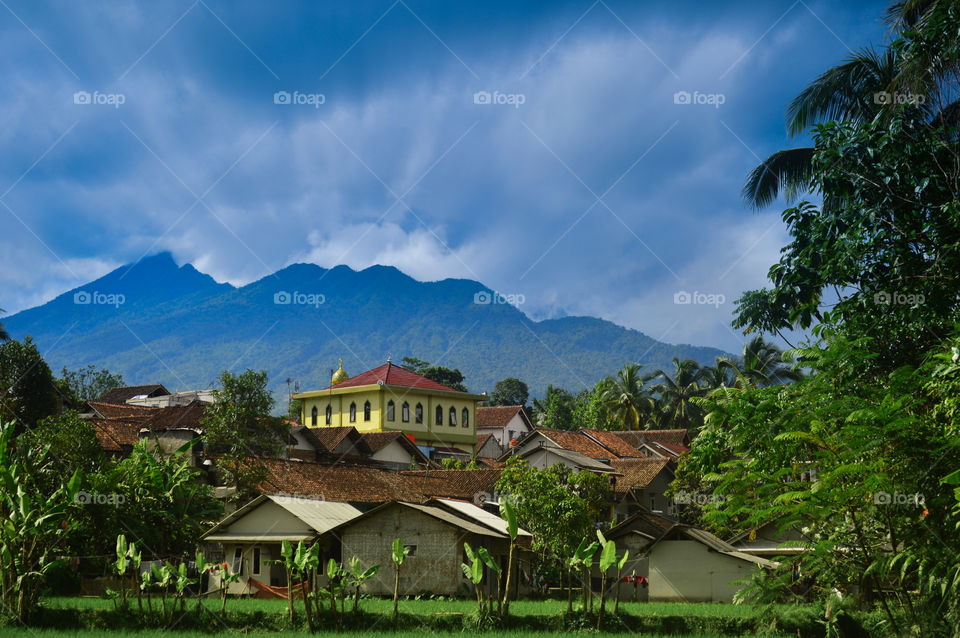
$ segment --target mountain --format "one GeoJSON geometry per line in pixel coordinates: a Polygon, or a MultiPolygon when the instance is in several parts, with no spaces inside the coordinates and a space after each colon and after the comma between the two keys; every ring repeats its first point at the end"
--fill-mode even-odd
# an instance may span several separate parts
{"type": "Polygon", "coordinates": [[[160,253],[119,269],[43,304],[5,318],[5,326],[14,339],[31,335],[54,371],[94,364],[121,373],[129,384],[158,383],[180,390],[210,387],[221,370],[241,371],[247,368],[266,369],[278,401],[286,397],[286,378],[298,380],[302,390],[325,388],[340,356],[348,373],[355,374],[382,364],[391,355],[394,361],[410,356],[462,370],[469,390],[491,392],[499,379],[514,375],[529,384],[532,396],[541,396],[549,383],[576,391],[592,384],[630,362],[641,362],[650,369],[667,368],[672,357],[689,358],[708,364],[723,352],[714,348],[661,343],[637,331],[596,318],[571,316],[535,322],[476,281],[457,279],[421,283],[392,267],[374,266],[358,272],[341,265],[328,270],[312,264],[295,264],[242,287],[221,284],[187,264],[179,267],[169,253],[160,253]]]}

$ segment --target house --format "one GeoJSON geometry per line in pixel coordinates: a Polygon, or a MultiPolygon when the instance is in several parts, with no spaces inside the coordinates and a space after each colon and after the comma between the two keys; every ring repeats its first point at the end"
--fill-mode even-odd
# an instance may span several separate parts
{"type": "MultiPolygon", "coordinates": [[[[520,455],[534,448],[545,447],[564,448],[595,460],[608,462],[622,457],[583,432],[548,429],[541,428],[532,431],[505,452],[504,459],[511,455],[520,455]]],[[[635,449],[625,450],[620,451],[628,451],[632,454],[636,455],[635,449]]]]}
{"type": "Polygon", "coordinates": [[[534,427],[523,406],[490,406],[477,408],[477,431],[478,437],[485,434],[492,434],[497,442],[504,450],[510,447],[511,441],[521,439],[534,429],[534,427]]]}
{"type": "Polygon", "coordinates": [[[349,426],[314,428],[304,426],[311,430],[314,437],[320,442],[331,457],[337,460],[342,460],[349,457],[366,458],[373,453],[361,434],[356,428],[349,426]]]}
{"type": "MultiPolygon", "coordinates": [[[[205,557],[212,562],[227,562],[232,572],[241,574],[239,581],[228,585],[228,593],[271,597],[269,587],[282,587],[287,585],[285,568],[273,562],[281,559],[281,546],[284,539],[295,545],[301,541],[308,545],[320,539],[323,564],[331,557],[341,560],[339,539],[326,534],[332,529],[362,515],[360,510],[348,504],[288,495],[266,494],[256,498],[223,519],[200,538],[206,544],[205,557]]],[[[222,586],[217,575],[211,575],[209,591],[219,591],[222,586]]]]}
{"type": "Polygon", "coordinates": [[[152,385],[128,386],[123,386],[114,388],[106,392],[98,398],[97,402],[112,404],[125,404],[129,400],[135,397],[154,397],[171,394],[162,384],[150,384],[152,385]]]}
{"type": "Polygon", "coordinates": [[[341,360],[340,366],[331,379],[330,385],[324,389],[298,393],[292,396],[302,402],[301,424],[320,429],[349,426],[354,427],[361,433],[391,431],[399,431],[414,437],[413,442],[429,454],[433,447],[456,448],[471,457],[475,451],[476,437],[477,403],[487,400],[486,396],[457,391],[390,362],[350,378],[343,369],[341,360]]]}
{"type": "Polygon", "coordinates": [[[493,433],[479,434],[478,432],[475,458],[497,459],[503,455],[504,450],[493,433]]]}
{"type": "Polygon", "coordinates": [[[807,550],[812,540],[799,529],[780,530],[775,522],[770,522],[754,530],[745,531],[736,535],[728,540],[738,551],[755,556],[763,557],[792,556],[800,554],[807,550]]]}
{"type": "Polygon", "coordinates": [[[734,595],[743,586],[732,582],[747,578],[759,569],[774,569],[777,563],[744,553],[707,531],[678,523],[672,519],[641,510],[606,533],[606,538],[617,542],[618,555],[629,549],[630,555],[624,569],[624,574],[648,577],[649,586],[645,593],[650,602],[731,602],[734,595]]]}
{"type": "Polygon", "coordinates": [[[614,460],[610,462],[610,467],[618,474],[614,479],[613,490],[616,501],[614,507],[614,516],[616,521],[622,521],[640,509],[645,509],[656,514],[674,515],[674,503],[666,497],[665,493],[674,479],[673,466],[668,458],[638,458],[614,460]]]}
{"type": "Polygon", "coordinates": [[[136,395],[125,402],[130,405],[136,405],[148,407],[167,407],[185,405],[195,402],[208,403],[214,403],[214,391],[210,390],[192,390],[149,396],[145,395],[136,395]]]}
{"type": "MultiPolygon", "coordinates": [[[[469,503],[455,503],[451,501],[431,501],[424,504],[397,502],[388,503],[367,512],[340,525],[333,531],[341,540],[341,552],[344,557],[357,556],[364,567],[379,564],[381,568],[377,575],[365,584],[366,592],[375,595],[393,595],[395,575],[392,568],[392,542],[399,537],[409,552],[399,573],[399,592],[406,595],[431,594],[473,596],[473,586],[463,573],[460,565],[466,561],[464,542],[474,548],[485,547],[497,563],[506,571],[510,541],[502,522],[496,517],[469,503]]],[[[486,578],[484,591],[491,594],[496,590],[496,578],[486,578]]],[[[529,543],[529,535],[523,530],[517,542],[525,545],[529,543]]],[[[520,552],[514,552],[515,570],[520,561],[520,552]]],[[[521,589],[518,577],[514,582],[514,594],[521,589]]]]}
{"type": "Polygon", "coordinates": [[[675,458],[689,450],[690,442],[689,432],[685,429],[669,429],[667,430],[650,430],[616,431],[605,433],[609,436],[618,438],[645,456],[671,456],[675,458]]]}
{"type": "Polygon", "coordinates": [[[612,475],[615,471],[608,462],[599,461],[578,452],[555,446],[545,445],[534,447],[530,447],[514,456],[525,459],[530,466],[539,469],[544,469],[559,463],[575,471],[585,470],[592,472],[612,475]]]}
{"type": "Polygon", "coordinates": [[[402,432],[392,431],[385,432],[368,432],[361,435],[363,441],[370,451],[370,459],[396,471],[428,468],[432,466],[430,459],[402,432]]]}

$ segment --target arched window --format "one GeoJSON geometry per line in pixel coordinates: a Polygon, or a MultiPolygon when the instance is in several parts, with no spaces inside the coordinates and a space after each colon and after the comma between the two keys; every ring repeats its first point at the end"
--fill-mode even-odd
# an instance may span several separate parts
{"type": "Polygon", "coordinates": [[[415,417],[416,423],[421,424],[423,423],[423,408],[422,404],[418,403],[415,409],[415,417]]]}
{"type": "Polygon", "coordinates": [[[462,410],[462,425],[465,429],[469,427],[469,410],[465,406],[462,410]]]}
{"type": "Polygon", "coordinates": [[[409,422],[409,405],[407,402],[403,402],[401,410],[401,416],[402,422],[409,422]]]}
{"type": "Polygon", "coordinates": [[[457,426],[457,412],[455,407],[451,406],[449,410],[449,426],[457,426]]]}
{"type": "Polygon", "coordinates": [[[314,427],[318,425],[318,408],[314,405],[311,411],[311,423],[314,427]]]}
{"type": "Polygon", "coordinates": [[[352,424],[352,422],[356,422],[356,413],[357,409],[355,403],[351,403],[349,410],[349,420],[352,424]]]}
{"type": "Polygon", "coordinates": [[[393,400],[389,400],[387,404],[387,409],[386,416],[387,420],[391,422],[395,420],[395,404],[393,400]]]}
{"type": "Polygon", "coordinates": [[[371,420],[371,404],[369,401],[365,401],[363,409],[364,421],[367,422],[371,420]]]}
{"type": "Polygon", "coordinates": [[[326,408],[325,413],[325,424],[327,425],[331,425],[332,421],[332,408],[329,404],[326,408]]]}
{"type": "Polygon", "coordinates": [[[443,411],[442,406],[438,405],[435,410],[435,425],[443,425],[443,411]]]}

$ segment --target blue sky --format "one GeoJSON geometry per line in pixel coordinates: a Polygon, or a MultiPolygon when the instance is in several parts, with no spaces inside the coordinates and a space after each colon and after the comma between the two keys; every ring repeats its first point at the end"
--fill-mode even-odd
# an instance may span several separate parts
{"type": "Polygon", "coordinates": [[[522,309],[535,319],[576,313],[603,317],[664,340],[739,349],[742,338],[729,327],[734,300],[743,290],[760,287],[786,238],[778,204],[758,213],[744,207],[738,194],[748,171],[773,150],[804,143],[784,134],[784,107],[806,83],[858,47],[884,42],[883,2],[416,2],[282,2],[46,3],[5,0],[0,5],[0,145],[0,306],[11,313],[37,304],[142,256],[163,250],[217,278],[240,286],[296,261],[361,268],[376,263],[394,265],[420,280],[462,277],[480,280],[503,294],[523,295],[522,309]],[[675,304],[679,292],[700,293],[700,304],[675,304]]]}

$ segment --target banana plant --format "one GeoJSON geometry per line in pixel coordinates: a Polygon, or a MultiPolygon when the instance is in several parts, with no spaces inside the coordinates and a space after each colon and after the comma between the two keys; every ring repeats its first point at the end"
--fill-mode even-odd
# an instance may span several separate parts
{"type": "Polygon", "coordinates": [[[393,614],[394,624],[396,625],[398,618],[399,574],[400,576],[400,569],[405,559],[409,554],[410,548],[404,545],[399,537],[394,539],[392,549],[392,559],[394,564],[395,574],[395,581],[393,599],[393,614]]]}
{"type": "Polygon", "coordinates": [[[514,549],[519,530],[516,510],[509,499],[501,499],[499,506],[500,516],[506,522],[507,530],[510,539],[508,555],[507,572],[501,605],[501,612],[504,617],[509,616],[509,598],[513,569],[513,559],[514,549]]]}
{"type": "Polygon", "coordinates": [[[621,590],[622,576],[623,570],[628,560],[629,554],[629,550],[625,550],[623,555],[617,563],[617,587],[615,605],[615,615],[619,613],[619,606],[621,590]]]}
{"type": "Polygon", "coordinates": [[[294,620],[293,598],[292,593],[293,577],[295,566],[294,550],[292,545],[289,540],[283,539],[281,546],[281,551],[282,563],[286,569],[288,612],[288,621],[292,624],[294,620]]]}
{"type": "Polygon", "coordinates": [[[216,565],[217,570],[219,573],[219,579],[221,587],[221,615],[225,614],[225,605],[230,584],[238,582],[240,578],[240,572],[231,572],[226,562],[216,565]]]}
{"type": "Polygon", "coordinates": [[[484,614],[482,592],[480,586],[483,575],[483,564],[482,560],[471,548],[465,541],[464,546],[466,556],[470,563],[461,563],[462,570],[467,579],[473,583],[478,605],[478,618],[482,618],[484,614]]]}
{"type": "Polygon", "coordinates": [[[592,597],[592,593],[590,585],[590,570],[592,570],[593,556],[599,548],[598,541],[588,542],[590,539],[584,538],[571,558],[568,563],[571,569],[581,568],[582,572],[583,583],[582,592],[583,611],[586,615],[592,597]]]}
{"type": "Polygon", "coordinates": [[[150,565],[154,583],[161,589],[161,617],[164,623],[166,623],[167,615],[167,609],[166,600],[168,591],[172,578],[172,572],[166,568],[166,565],[158,567],[156,562],[150,565]]]}
{"type": "MultiPolygon", "coordinates": [[[[500,567],[489,553],[487,549],[483,547],[478,547],[477,554],[485,566],[496,574],[497,582],[497,595],[498,614],[501,610],[501,601],[500,597],[502,568],[500,567]]],[[[492,606],[488,600],[489,611],[492,612],[492,606]]]]}
{"type": "Polygon", "coordinates": [[[602,627],[602,622],[605,609],[607,575],[609,570],[617,562],[616,547],[614,540],[607,540],[599,529],[597,531],[598,540],[602,548],[599,560],[599,565],[601,573],[601,596],[599,614],[598,612],[597,626],[598,632],[602,627]]]}
{"type": "Polygon", "coordinates": [[[140,573],[140,577],[138,585],[138,600],[142,593],[147,593],[147,602],[149,615],[153,616],[152,599],[149,594],[148,590],[153,584],[153,574],[151,570],[146,570],[140,573]]]}
{"type": "Polygon", "coordinates": [[[185,610],[185,593],[188,587],[197,583],[199,579],[189,577],[186,563],[182,562],[175,568],[171,563],[167,562],[165,566],[171,571],[176,593],[177,601],[178,599],[181,612],[185,610]]]}
{"type": "Polygon", "coordinates": [[[354,590],[353,605],[352,612],[357,613],[360,595],[360,590],[363,583],[372,578],[379,572],[379,564],[373,565],[365,570],[363,570],[358,557],[353,555],[349,562],[351,580],[350,583],[354,590]]]}
{"type": "Polygon", "coordinates": [[[113,564],[115,573],[118,575],[120,583],[119,596],[119,608],[126,611],[127,607],[125,582],[129,559],[129,547],[128,542],[124,534],[118,534],[116,544],[116,559],[113,564]]]}
{"type": "Polygon", "coordinates": [[[133,568],[133,586],[137,596],[138,610],[141,615],[143,614],[143,609],[141,589],[139,586],[139,579],[140,569],[142,562],[142,552],[137,549],[137,544],[133,543],[129,545],[127,553],[133,568]]]}

